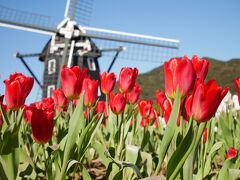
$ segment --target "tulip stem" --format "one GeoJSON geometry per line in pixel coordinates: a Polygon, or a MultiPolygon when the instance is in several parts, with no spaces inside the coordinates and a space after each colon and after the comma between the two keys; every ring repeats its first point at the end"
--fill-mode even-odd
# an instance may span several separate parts
{"type": "Polygon", "coordinates": [[[105,98],[106,96],[106,106],[107,116],[109,116],[109,112],[108,101],[108,94],[106,94],[105,98]]]}
{"type": "Polygon", "coordinates": [[[48,179],[47,172],[47,167],[46,160],[47,160],[45,152],[44,144],[40,145],[42,146],[44,161],[44,165],[45,171],[46,179],[48,179]]]}

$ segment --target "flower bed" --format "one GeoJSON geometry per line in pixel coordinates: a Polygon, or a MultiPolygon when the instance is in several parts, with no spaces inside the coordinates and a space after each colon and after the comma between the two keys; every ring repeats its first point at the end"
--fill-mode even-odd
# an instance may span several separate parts
{"type": "MultiPolygon", "coordinates": [[[[78,66],[69,67],[63,66],[61,73],[62,88],[53,90],[53,97],[45,98],[39,102],[35,102],[29,105],[25,105],[25,101],[33,86],[33,79],[20,73],[13,73],[5,82],[5,94],[0,99],[1,114],[0,119],[0,176],[4,179],[29,178],[64,179],[68,178],[85,179],[137,179],[155,176],[170,179],[203,179],[216,177],[220,179],[240,178],[240,159],[239,155],[240,143],[240,122],[239,110],[234,109],[231,104],[219,106],[229,90],[228,87],[223,88],[217,85],[215,80],[205,81],[209,66],[209,62],[194,55],[191,60],[186,57],[180,58],[173,58],[164,64],[165,82],[165,91],[161,90],[156,91],[156,102],[145,99],[140,99],[141,88],[136,82],[139,71],[135,68],[123,67],[119,75],[118,92],[113,92],[116,81],[116,74],[104,72],[101,76],[101,83],[96,80],[91,80],[86,69],[81,70],[78,66]],[[99,85],[106,96],[106,101],[98,101],[98,89],[99,85]],[[218,107],[225,110],[215,114],[218,107]]],[[[240,90],[240,78],[235,80],[237,89],[240,90]]]]}

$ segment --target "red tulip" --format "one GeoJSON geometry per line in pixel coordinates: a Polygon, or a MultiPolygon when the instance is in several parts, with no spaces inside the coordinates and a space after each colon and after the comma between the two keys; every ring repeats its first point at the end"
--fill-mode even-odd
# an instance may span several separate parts
{"type": "Polygon", "coordinates": [[[134,68],[134,69],[126,67],[125,67],[121,69],[119,77],[118,85],[120,92],[125,93],[130,92],[133,88],[135,84],[137,76],[138,76],[138,69],[134,68]]]}
{"type": "Polygon", "coordinates": [[[127,99],[129,103],[134,104],[138,101],[141,91],[141,88],[140,87],[136,82],[132,90],[128,93],[127,94],[127,99]]]}
{"type": "Polygon", "coordinates": [[[207,75],[209,67],[210,64],[209,64],[208,60],[204,59],[200,59],[199,57],[195,55],[195,56],[192,57],[192,63],[196,73],[197,78],[201,80],[202,81],[204,81],[207,75]]]}
{"type": "Polygon", "coordinates": [[[113,73],[104,72],[103,74],[100,74],[101,84],[101,89],[103,93],[107,95],[108,94],[113,90],[115,85],[116,79],[116,75],[113,73]]]}
{"type": "Polygon", "coordinates": [[[141,100],[138,102],[139,110],[140,108],[140,113],[142,117],[142,118],[146,119],[144,118],[148,118],[152,110],[152,104],[153,102],[149,100],[141,100]]]}
{"type": "Polygon", "coordinates": [[[89,108],[86,108],[84,111],[84,118],[87,119],[88,117],[89,112],[90,112],[89,108]]]}
{"type": "Polygon", "coordinates": [[[84,97],[84,105],[88,107],[90,107],[94,105],[97,99],[98,95],[98,80],[96,80],[84,79],[83,85],[84,97]]]}
{"type": "Polygon", "coordinates": [[[191,114],[195,120],[199,123],[207,121],[214,115],[220,103],[227,93],[229,89],[228,87],[224,89],[223,88],[218,86],[215,80],[211,80],[206,83],[200,82],[196,85],[195,89],[192,95],[189,96],[186,100],[185,106],[186,112],[190,118],[191,114]]]}
{"type": "MultiPolygon", "coordinates": [[[[3,104],[3,100],[4,96],[5,95],[0,96],[0,103],[1,109],[5,112],[7,112],[7,106],[3,104]]],[[[0,127],[1,127],[3,123],[3,119],[1,111],[0,113],[0,127]]]]}
{"type": "Polygon", "coordinates": [[[140,122],[140,126],[144,128],[148,125],[150,124],[150,119],[146,118],[142,118],[142,120],[140,122]]]}
{"type": "Polygon", "coordinates": [[[209,129],[205,128],[203,134],[203,142],[206,143],[208,134],[208,130],[209,129]]]}
{"type": "Polygon", "coordinates": [[[240,105],[240,77],[238,78],[236,78],[234,82],[235,82],[235,84],[238,94],[238,100],[240,105]]]}
{"type": "Polygon", "coordinates": [[[51,138],[53,134],[54,120],[54,113],[51,111],[50,111],[39,109],[35,107],[32,107],[28,110],[32,113],[31,115],[30,124],[32,128],[32,134],[35,141],[40,144],[44,144],[48,142],[51,138]]]}
{"type": "Polygon", "coordinates": [[[89,75],[87,75],[87,69],[83,69],[82,72],[79,66],[74,66],[70,68],[69,68],[65,65],[62,67],[61,76],[62,89],[66,97],[71,100],[78,99],[80,95],[82,88],[83,81],[85,78],[89,78],[89,75]]]}
{"type": "Polygon", "coordinates": [[[111,110],[113,113],[118,115],[119,114],[123,113],[126,105],[126,98],[122,93],[118,93],[114,95],[115,94],[111,92],[110,95],[110,102],[109,102],[111,110]]]}
{"type": "Polygon", "coordinates": [[[166,95],[170,98],[174,99],[176,94],[176,90],[178,86],[180,89],[181,98],[184,98],[193,88],[195,83],[196,75],[194,68],[191,61],[186,57],[181,58],[183,59],[175,58],[171,59],[167,62],[164,63],[165,83],[165,89],[166,95]]]}
{"type": "Polygon", "coordinates": [[[230,147],[226,155],[226,159],[233,158],[237,156],[237,151],[234,147],[230,147]]]}
{"type": "Polygon", "coordinates": [[[169,118],[172,110],[172,106],[170,102],[167,98],[164,92],[163,92],[159,90],[157,90],[156,93],[156,98],[157,102],[160,106],[162,110],[165,122],[168,123],[169,118]]]}
{"type": "Polygon", "coordinates": [[[42,105],[41,109],[50,111],[54,111],[54,99],[50,97],[46,98],[44,98],[43,97],[42,102],[39,102],[42,104],[41,107],[42,105]]]}
{"type": "Polygon", "coordinates": [[[0,103],[3,103],[4,95],[1,95],[0,98],[0,103]]]}
{"type": "Polygon", "coordinates": [[[53,97],[56,108],[57,111],[59,112],[63,111],[67,111],[68,106],[69,102],[69,101],[64,94],[62,90],[63,89],[56,89],[51,93],[53,93],[53,97]]]}
{"type": "Polygon", "coordinates": [[[4,80],[5,86],[6,86],[5,91],[6,104],[8,108],[14,111],[18,110],[20,107],[24,105],[26,97],[28,96],[33,86],[34,81],[32,77],[27,77],[24,75],[20,73],[15,73],[10,75],[9,80],[4,80]]]}
{"type": "Polygon", "coordinates": [[[109,116],[107,115],[106,102],[104,101],[98,101],[95,111],[95,114],[102,113],[104,113],[104,117],[105,117],[109,116]]]}

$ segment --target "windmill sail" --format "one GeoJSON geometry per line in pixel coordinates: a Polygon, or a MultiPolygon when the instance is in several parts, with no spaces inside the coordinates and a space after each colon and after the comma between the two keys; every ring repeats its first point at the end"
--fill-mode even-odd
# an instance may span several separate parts
{"type": "Polygon", "coordinates": [[[70,18],[70,19],[75,21],[79,24],[84,25],[89,25],[90,20],[91,18],[93,6],[93,1],[95,0],[67,0],[66,8],[64,17],[66,18],[66,17],[70,18]]]}
{"type": "MultiPolygon", "coordinates": [[[[125,47],[126,50],[121,53],[118,58],[121,59],[138,61],[158,63],[163,62],[173,56],[177,56],[178,51],[180,42],[179,40],[159,37],[145,35],[132,33],[123,32],[104,29],[95,28],[91,27],[85,27],[87,36],[91,36],[94,41],[100,49],[104,49],[120,47],[125,47]]],[[[105,52],[104,55],[113,57],[114,53],[115,52],[105,52]]]]}
{"type": "Polygon", "coordinates": [[[0,26],[10,28],[16,29],[29,31],[43,34],[52,35],[56,33],[56,29],[54,27],[50,17],[49,16],[41,15],[40,14],[23,11],[18,10],[0,5],[0,26]]]}
{"type": "Polygon", "coordinates": [[[123,65],[136,61],[156,63],[160,64],[169,59],[170,57],[177,56],[180,42],[178,40],[139,34],[116,31],[85,26],[82,26],[88,24],[92,10],[93,0],[67,0],[66,10],[65,12],[64,19],[58,26],[54,26],[50,17],[33,13],[21,11],[6,7],[0,5],[0,26],[34,32],[44,34],[51,35],[51,38],[41,53],[40,60],[44,62],[43,87],[43,97],[50,96],[51,94],[51,90],[57,87],[60,87],[60,70],[63,64],[69,65],[78,65],[82,67],[88,67],[92,78],[99,79],[99,70],[98,60],[109,60],[109,68],[110,70],[116,58],[122,60],[128,60],[123,65]]]}

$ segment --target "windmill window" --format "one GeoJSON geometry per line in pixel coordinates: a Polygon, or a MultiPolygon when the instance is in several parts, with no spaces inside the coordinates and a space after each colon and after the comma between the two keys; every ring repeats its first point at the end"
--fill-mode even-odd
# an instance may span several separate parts
{"type": "Polygon", "coordinates": [[[48,61],[48,73],[49,75],[55,73],[56,71],[56,60],[54,59],[52,59],[48,61]]]}
{"type": "Polygon", "coordinates": [[[88,65],[88,67],[90,71],[96,71],[96,65],[94,59],[95,58],[90,57],[87,59],[88,65]]]}
{"type": "Polygon", "coordinates": [[[55,88],[55,85],[49,85],[47,88],[47,97],[51,97],[52,95],[52,90],[56,89],[55,88]]]}

